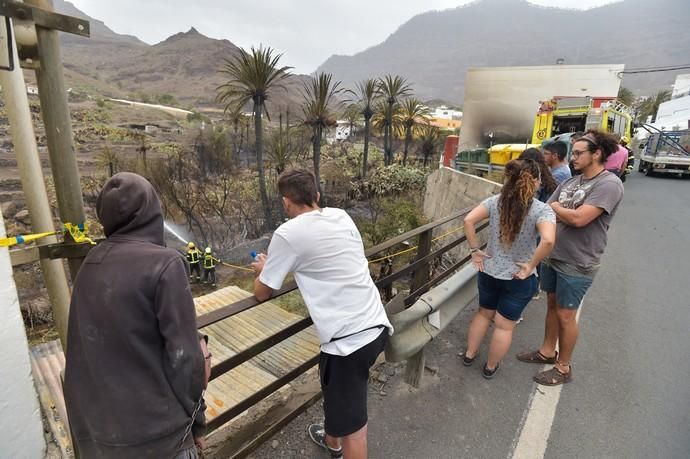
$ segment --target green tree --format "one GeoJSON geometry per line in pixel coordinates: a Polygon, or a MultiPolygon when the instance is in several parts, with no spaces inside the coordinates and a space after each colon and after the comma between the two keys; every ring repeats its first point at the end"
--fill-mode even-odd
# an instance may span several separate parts
{"type": "Polygon", "coordinates": [[[621,85],[618,92],[617,100],[622,103],[628,106],[628,107],[632,107],[635,101],[635,96],[633,92],[628,88],[621,85]]]}
{"type": "Polygon", "coordinates": [[[118,170],[120,166],[120,162],[118,157],[116,153],[111,149],[110,145],[106,144],[101,151],[96,157],[98,165],[103,168],[107,170],[108,177],[112,177],[118,170]]]}
{"type": "Polygon", "coordinates": [[[374,79],[367,79],[356,83],[356,91],[357,103],[364,120],[364,143],[362,165],[362,177],[366,177],[367,173],[371,120],[374,114],[374,108],[377,101],[381,95],[380,88],[378,81],[374,79]]]}
{"type": "Polygon", "coordinates": [[[397,75],[387,75],[379,79],[379,86],[384,100],[387,106],[385,113],[387,118],[384,127],[384,161],[385,165],[390,165],[393,159],[392,148],[393,126],[393,115],[395,108],[398,104],[400,99],[411,93],[411,87],[405,78],[397,75]]]}
{"type": "Polygon", "coordinates": [[[239,54],[230,59],[226,59],[220,72],[229,80],[217,88],[217,99],[225,105],[225,112],[241,109],[251,102],[253,106],[253,111],[255,126],[255,147],[259,180],[259,187],[265,219],[265,229],[273,228],[273,220],[267,191],[263,158],[263,114],[269,115],[266,109],[265,103],[269,98],[272,91],[280,88],[285,89],[284,82],[289,76],[292,67],[278,65],[282,54],[276,54],[272,48],[260,46],[257,50],[253,46],[249,52],[240,48],[239,54]]]}
{"type": "Polygon", "coordinates": [[[642,120],[646,120],[651,115],[651,123],[655,123],[657,114],[660,105],[664,102],[670,100],[671,94],[671,90],[661,90],[656,93],[642,102],[639,108],[641,113],[639,115],[642,120]]]}
{"type": "Polygon", "coordinates": [[[292,163],[293,151],[290,145],[289,131],[285,131],[281,130],[274,130],[269,137],[267,148],[267,155],[269,162],[275,171],[278,176],[288,168],[292,163]]]}
{"type": "Polygon", "coordinates": [[[419,136],[421,143],[421,150],[423,157],[423,161],[424,167],[426,167],[430,158],[434,155],[440,146],[441,142],[441,134],[439,128],[428,123],[421,126],[419,130],[419,136]]]}
{"type": "Polygon", "coordinates": [[[339,103],[338,96],[343,92],[340,81],[333,82],[331,73],[319,73],[303,84],[302,120],[305,125],[310,127],[312,131],[313,163],[317,185],[320,190],[320,167],[321,145],[324,129],[337,124],[334,115],[334,110],[339,103]]]}
{"type": "Polygon", "coordinates": [[[429,115],[429,109],[425,106],[417,98],[408,98],[402,104],[398,114],[399,120],[398,126],[401,131],[400,133],[404,138],[404,146],[403,165],[406,165],[407,161],[409,145],[411,142],[417,126],[426,121],[429,115]]]}
{"type": "Polygon", "coordinates": [[[175,106],[179,105],[179,103],[175,97],[173,95],[169,94],[165,94],[158,96],[157,101],[159,104],[164,105],[171,106],[175,106]]]}
{"type": "Polygon", "coordinates": [[[143,131],[133,130],[130,135],[132,139],[136,141],[140,145],[135,149],[139,155],[139,160],[140,160],[143,173],[144,176],[148,171],[147,156],[147,152],[151,149],[151,145],[147,134],[143,131]]]}
{"type": "Polygon", "coordinates": [[[354,103],[347,106],[342,115],[343,119],[349,122],[349,133],[348,137],[354,137],[354,128],[356,123],[360,120],[361,114],[358,105],[354,103]]]}
{"type": "Polygon", "coordinates": [[[391,165],[387,164],[386,149],[388,142],[387,134],[390,128],[391,137],[390,138],[392,142],[392,131],[400,131],[398,124],[400,120],[400,107],[398,104],[391,106],[383,100],[379,100],[374,107],[374,113],[371,122],[373,128],[384,135],[384,149],[383,153],[384,157],[384,165],[391,165]]]}
{"type": "MultiPolygon", "coordinates": [[[[241,107],[235,107],[225,112],[225,115],[232,127],[232,132],[231,136],[232,144],[232,150],[233,158],[236,162],[239,158],[242,150],[246,132],[248,137],[249,137],[248,133],[250,125],[250,121],[249,116],[242,111],[241,107]]],[[[249,139],[247,138],[247,143],[249,143],[249,139]]]]}

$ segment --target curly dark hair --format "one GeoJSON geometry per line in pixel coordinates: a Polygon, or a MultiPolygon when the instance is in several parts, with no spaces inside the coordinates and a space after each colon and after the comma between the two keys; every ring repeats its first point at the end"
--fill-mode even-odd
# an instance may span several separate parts
{"type": "Polygon", "coordinates": [[[545,191],[547,196],[550,196],[558,186],[553,176],[549,167],[546,163],[542,152],[536,148],[528,148],[522,152],[518,159],[527,159],[535,161],[539,166],[541,177],[541,182],[542,186],[545,191]]]}
{"type": "Polygon", "coordinates": [[[521,229],[522,224],[532,204],[538,185],[538,180],[540,176],[540,167],[536,161],[530,159],[518,160],[507,162],[504,170],[505,178],[504,184],[500,194],[498,203],[500,222],[500,238],[505,247],[510,247],[517,237],[521,229]]]}
{"type": "Polygon", "coordinates": [[[585,141],[588,146],[588,150],[594,153],[598,150],[602,151],[601,160],[602,164],[606,162],[609,156],[616,152],[619,146],[616,137],[612,134],[607,133],[596,129],[590,129],[581,137],[576,141],[578,142],[585,141]]]}

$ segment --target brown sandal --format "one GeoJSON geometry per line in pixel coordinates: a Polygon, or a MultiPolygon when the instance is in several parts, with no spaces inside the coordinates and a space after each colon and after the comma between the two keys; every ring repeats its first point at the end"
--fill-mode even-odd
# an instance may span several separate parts
{"type": "Polygon", "coordinates": [[[550,386],[555,386],[567,383],[572,380],[572,368],[569,364],[569,369],[568,373],[562,373],[555,365],[552,369],[539,373],[533,377],[534,381],[541,385],[550,386]]]}
{"type": "Polygon", "coordinates": [[[557,360],[558,354],[557,350],[553,357],[547,357],[542,354],[539,350],[534,351],[524,352],[516,355],[516,358],[521,361],[529,363],[548,364],[555,364],[557,360]]]}

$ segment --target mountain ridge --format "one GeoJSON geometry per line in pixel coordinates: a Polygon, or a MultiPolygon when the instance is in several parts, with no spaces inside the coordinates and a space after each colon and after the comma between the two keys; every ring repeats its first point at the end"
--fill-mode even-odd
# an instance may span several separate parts
{"type": "MultiPolygon", "coordinates": [[[[216,101],[216,89],[226,81],[220,71],[224,60],[237,55],[240,48],[227,39],[213,39],[202,34],[193,25],[186,31],[176,33],[153,45],[148,44],[131,35],[121,35],[109,28],[104,22],[87,15],[66,0],[55,0],[55,11],[89,20],[91,24],[91,38],[61,34],[63,56],[66,80],[71,87],[89,92],[97,91],[101,96],[109,97],[141,99],[145,97],[154,99],[165,94],[173,95],[180,105],[195,109],[216,110],[224,107],[216,101]]],[[[301,101],[300,85],[307,77],[303,75],[291,75],[286,82],[287,91],[275,90],[267,103],[269,109],[273,111],[285,110],[288,106],[294,114],[301,101]]]]}
{"type": "MultiPolygon", "coordinates": [[[[451,9],[422,13],[408,20],[384,41],[351,56],[333,55],[316,70],[332,73],[348,86],[361,79],[389,73],[397,73],[406,77],[412,82],[418,95],[425,99],[440,98],[459,103],[463,98],[465,71],[471,67],[533,65],[550,65],[563,57],[568,64],[597,64],[623,62],[630,67],[646,67],[685,62],[690,54],[690,33],[686,25],[690,19],[690,6],[682,0],[657,0],[653,5],[641,0],[626,0],[586,10],[576,10],[537,6],[523,0],[479,0],[451,9]],[[578,31],[576,40],[569,31],[574,29],[578,31]]],[[[663,75],[655,74],[625,78],[624,84],[639,92],[648,92],[671,83],[678,72],[663,75]]]]}

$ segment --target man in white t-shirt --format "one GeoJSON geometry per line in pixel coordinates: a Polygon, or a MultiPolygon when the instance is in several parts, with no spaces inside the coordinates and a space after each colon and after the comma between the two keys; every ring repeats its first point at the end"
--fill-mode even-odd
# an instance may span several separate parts
{"type": "Polygon", "coordinates": [[[277,183],[286,212],[291,219],[280,226],[274,233],[266,255],[260,254],[252,265],[257,275],[254,283],[255,295],[260,301],[270,298],[273,291],[280,289],[287,274],[292,272],[311,316],[321,343],[319,367],[324,403],[325,422],[323,426],[316,424],[310,425],[308,431],[313,441],[327,450],[335,459],[344,455],[349,459],[367,458],[367,388],[369,369],[383,349],[392,327],[385,313],[379,293],[370,274],[360,233],[349,215],[341,209],[318,207],[319,196],[314,174],[306,170],[291,170],[282,174],[277,183]]]}

